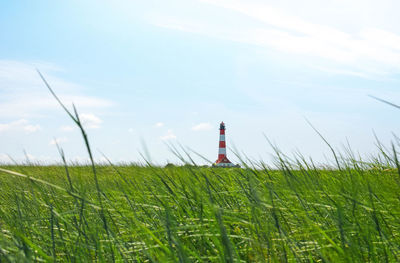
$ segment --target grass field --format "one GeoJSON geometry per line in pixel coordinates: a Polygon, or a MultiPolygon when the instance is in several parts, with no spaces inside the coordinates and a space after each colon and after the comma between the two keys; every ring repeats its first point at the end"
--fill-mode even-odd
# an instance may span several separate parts
{"type": "Polygon", "coordinates": [[[92,260],[103,262],[119,261],[158,262],[235,262],[243,261],[262,262],[400,262],[400,177],[397,169],[389,168],[398,162],[387,155],[382,155],[382,159],[370,164],[353,161],[341,162],[340,169],[320,169],[304,161],[289,161],[282,157],[277,159],[276,168],[263,167],[262,163],[250,168],[210,168],[189,166],[164,168],[148,166],[95,166],[95,170],[90,166],[40,166],[34,165],[2,166],[0,173],[0,261],[69,261],[76,262],[92,260]]]}

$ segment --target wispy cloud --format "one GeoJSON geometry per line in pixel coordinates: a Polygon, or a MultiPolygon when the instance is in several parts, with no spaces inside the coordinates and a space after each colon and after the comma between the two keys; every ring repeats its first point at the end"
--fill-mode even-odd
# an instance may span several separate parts
{"type": "Polygon", "coordinates": [[[203,131],[210,130],[214,127],[209,123],[200,123],[192,127],[192,130],[195,131],[203,131]]]}
{"type": "Polygon", "coordinates": [[[180,17],[164,17],[154,18],[153,24],[157,26],[182,31],[200,34],[212,37],[250,44],[268,48],[272,48],[286,53],[316,58],[350,68],[342,71],[346,74],[350,72],[362,72],[354,76],[363,77],[369,75],[384,75],[400,72],[400,35],[377,28],[362,28],[358,32],[348,33],[332,26],[324,25],[324,20],[320,23],[310,22],[305,19],[292,15],[280,9],[261,2],[238,0],[202,0],[200,1],[218,8],[216,12],[227,10],[237,13],[238,20],[245,21],[244,17],[259,23],[243,23],[239,26],[226,23],[211,23],[205,20],[180,17]]]}
{"type": "Polygon", "coordinates": [[[84,114],[80,114],[79,117],[84,127],[88,129],[98,129],[102,123],[103,121],[97,116],[91,113],[82,113],[84,114]]]}
{"type": "Polygon", "coordinates": [[[23,119],[21,119],[7,123],[0,123],[0,133],[10,131],[14,132],[15,131],[23,131],[28,134],[31,133],[41,130],[41,126],[37,124],[34,125],[29,123],[27,120],[23,119]]]}
{"type": "Polygon", "coordinates": [[[5,60],[0,60],[0,91],[2,95],[0,102],[0,117],[5,117],[26,118],[34,116],[42,116],[54,109],[59,109],[59,106],[49,93],[38,75],[35,68],[38,67],[42,70],[46,78],[55,91],[63,102],[68,106],[73,103],[83,110],[103,108],[112,106],[114,103],[106,99],[91,96],[83,95],[82,92],[84,88],[78,84],[70,82],[54,76],[60,69],[50,64],[44,63],[33,63],[5,60]]]}
{"type": "Polygon", "coordinates": [[[176,139],[177,137],[170,128],[169,130],[168,130],[166,135],[160,137],[161,140],[167,140],[176,139]]]}
{"type": "Polygon", "coordinates": [[[364,78],[370,78],[370,77],[367,73],[363,72],[350,70],[338,68],[334,68],[317,66],[311,66],[314,68],[323,72],[325,72],[334,75],[343,75],[354,76],[364,78]]]}
{"type": "Polygon", "coordinates": [[[154,127],[159,128],[164,126],[164,123],[162,122],[156,122],[158,123],[154,124],[154,127]]]}
{"type": "Polygon", "coordinates": [[[37,131],[41,129],[41,126],[37,124],[35,125],[27,124],[29,125],[24,126],[23,128],[26,133],[32,133],[37,131]]]}

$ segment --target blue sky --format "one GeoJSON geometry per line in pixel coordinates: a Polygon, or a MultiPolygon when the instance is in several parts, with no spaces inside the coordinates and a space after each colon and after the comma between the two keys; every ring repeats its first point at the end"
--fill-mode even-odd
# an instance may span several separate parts
{"type": "MultiPolygon", "coordinates": [[[[364,156],[376,152],[373,130],[385,144],[392,140],[392,133],[400,133],[400,111],[371,99],[366,95],[371,94],[400,104],[400,20],[396,10],[400,10],[400,1],[353,1],[335,0],[327,2],[312,0],[300,1],[208,0],[136,1],[72,1],[60,2],[40,1],[1,1],[0,7],[0,161],[9,161],[9,156],[17,160],[24,160],[24,149],[32,160],[50,161],[59,159],[54,139],[62,146],[70,160],[85,160],[86,154],[79,132],[47,91],[34,68],[38,68],[66,104],[75,103],[84,121],[97,159],[101,159],[100,150],[114,161],[141,161],[142,141],[146,143],[153,161],[161,164],[177,160],[166,147],[167,143],[178,144],[194,149],[213,161],[217,158],[218,125],[221,120],[226,122],[228,147],[233,145],[251,158],[269,160],[272,150],[264,138],[263,132],[288,155],[297,150],[322,162],[330,156],[327,148],[306,122],[305,117],[338,149],[348,140],[354,150],[364,156]]],[[[237,159],[228,151],[228,158],[237,159]]]]}

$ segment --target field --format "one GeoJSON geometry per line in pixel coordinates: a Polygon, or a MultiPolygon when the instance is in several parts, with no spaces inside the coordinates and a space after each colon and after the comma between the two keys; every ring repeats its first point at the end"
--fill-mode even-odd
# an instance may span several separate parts
{"type": "Polygon", "coordinates": [[[171,167],[137,166],[133,165],[43,166],[37,165],[1,166],[0,177],[0,261],[47,261],[154,262],[358,262],[400,262],[400,175],[396,167],[397,159],[385,154],[371,163],[364,163],[350,158],[335,168],[316,168],[312,164],[301,159],[290,161],[278,153],[275,169],[266,166],[262,163],[254,164],[250,167],[223,169],[191,166],[171,167]]]}

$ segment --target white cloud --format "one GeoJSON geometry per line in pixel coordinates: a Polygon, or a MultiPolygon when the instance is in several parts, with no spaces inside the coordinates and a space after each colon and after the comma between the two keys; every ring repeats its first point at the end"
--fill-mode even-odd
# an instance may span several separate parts
{"type": "Polygon", "coordinates": [[[32,133],[37,131],[41,129],[40,125],[36,124],[37,125],[27,125],[22,128],[28,133],[32,133]]]}
{"type": "Polygon", "coordinates": [[[356,71],[349,70],[345,69],[338,68],[322,67],[318,66],[314,66],[312,67],[321,71],[334,75],[342,75],[355,76],[363,78],[370,78],[370,77],[367,73],[356,71]]]}
{"type": "Polygon", "coordinates": [[[164,123],[162,122],[157,122],[154,126],[154,127],[159,128],[164,126],[164,123]]]}
{"type": "Polygon", "coordinates": [[[68,141],[69,140],[65,137],[60,137],[62,138],[58,138],[52,139],[49,143],[50,145],[54,145],[64,143],[68,141]]]}
{"type": "Polygon", "coordinates": [[[0,132],[2,132],[10,130],[15,127],[21,126],[26,124],[28,120],[22,119],[8,123],[0,123],[0,132]]]}
{"type": "Polygon", "coordinates": [[[97,116],[93,114],[89,113],[82,113],[84,114],[80,114],[79,117],[84,127],[88,129],[98,129],[103,121],[97,116]]]}
{"type": "Polygon", "coordinates": [[[0,163],[8,163],[12,161],[8,155],[3,153],[0,153],[0,163]]]}
{"type": "Polygon", "coordinates": [[[29,122],[25,119],[21,119],[7,123],[0,123],[0,134],[1,132],[14,131],[23,131],[28,134],[29,133],[33,133],[41,129],[40,125],[36,124],[36,125],[29,124],[29,122]]]}
{"type": "Polygon", "coordinates": [[[167,140],[176,139],[177,137],[170,128],[169,130],[168,130],[166,135],[160,137],[161,140],[167,140]]]}
{"type": "Polygon", "coordinates": [[[109,100],[81,94],[84,88],[81,86],[54,76],[54,72],[60,72],[60,69],[53,65],[46,63],[34,63],[6,60],[0,60],[0,91],[1,95],[0,104],[0,117],[8,117],[25,118],[35,116],[42,116],[52,110],[57,109],[62,110],[56,101],[49,92],[36,71],[36,67],[40,69],[48,82],[65,105],[69,107],[73,103],[80,109],[84,109],[102,108],[110,106],[114,104],[109,100]]]}
{"type": "Polygon", "coordinates": [[[64,132],[69,132],[75,130],[75,127],[67,125],[63,125],[65,126],[61,126],[59,129],[64,132]]]}
{"type": "MultiPolygon", "coordinates": [[[[320,63],[331,63],[350,68],[343,69],[343,73],[354,72],[360,72],[359,77],[367,75],[384,75],[400,72],[400,35],[371,26],[357,28],[353,33],[346,32],[346,27],[341,30],[333,26],[325,25],[323,20],[310,22],[307,15],[304,19],[296,15],[291,14],[287,9],[283,10],[272,6],[273,3],[258,2],[249,0],[200,0],[205,3],[216,7],[215,13],[220,12],[225,15],[227,11],[237,17],[236,21],[241,21],[241,24],[229,23],[211,22],[202,18],[172,17],[168,16],[151,18],[154,25],[175,30],[200,34],[216,38],[255,45],[270,49],[275,49],[287,53],[320,59],[320,63]]],[[[315,12],[323,12],[323,10],[316,9],[315,12]]],[[[205,13],[202,17],[209,17],[205,13]]],[[[356,15],[353,19],[357,19],[356,15]]]]}
{"type": "Polygon", "coordinates": [[[210,130],[214,127],[209,123],[200,123],[192,127],[192,130],[197,131],[203,131],[210,130]]]}
{"type": "MultiPolygon", "coordinates": [[[[29,92],[25,94],[18,94],[18,95],[10,93],[5,96],[10,97],[3,103],[0,102],[0,116],[9,117],[11,116],[16,117],[24,117],[22,118],[31,117],[44,116],[47,112],[56,110],[58,109],[61,113],[62,110],[55,100],[48,94],[29,94],[29,92]]],[[[78,109],[89,109],[96,108],[107,107],[111,104],[101,99],[93,98],[85,96],[78,96],[60,95],[59,97],[67,107],[73,103],[77,106],[78,109]]]]}
{"type": "Polygon", "coordinates": [[[134,129],[133,128],[129,128],[128,131],[128,132],[133,133],[134,131],[134,129]]]}

